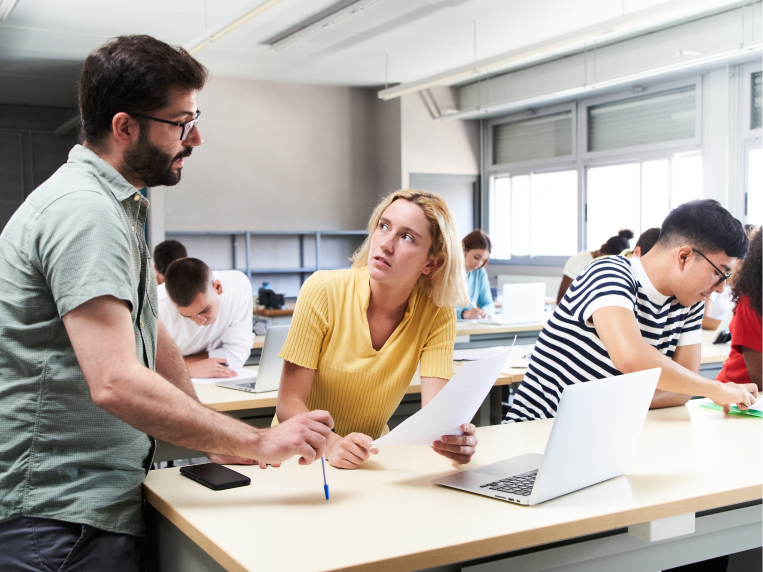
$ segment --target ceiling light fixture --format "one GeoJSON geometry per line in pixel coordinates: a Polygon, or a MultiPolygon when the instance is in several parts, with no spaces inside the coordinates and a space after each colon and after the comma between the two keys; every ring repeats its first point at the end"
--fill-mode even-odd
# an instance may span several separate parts
{"type": "Polygon", "coordinates": [[[382,1],[383,0],[359,0],[323,18],[284,37],[270,45],[270,52],[276,52],[296,42],[312,35],[324,29],[332,27],[336,24],[349,18],[361,14],[364,10],[372,5],[382,1]]]}
{"type": "Polygon", "coordinates": [[[0,0],[0,23],[3,23],[10,14],[16,5],[19,0],[0,0]]]}
{"type": "Polygon", "coordinates": [[[213,42],[218,40],[234,30],[258,16],[283,0],[268,0],[259,4],[252,8],[248,9],[230,22],[217,27],[212,33],[206,32],[200,37],[196,38],[184,46],[191,55],[195,54],[213,42]]]}
{"type": "Polygon", "coordinates": [[[647,32],[674,23],[712,13],[740,4],[739,0],[673,0],[657,8],[650,8],[612,19],[607,22],[576,31],[545,42],[509,52],[456,68],[416,81],[401,84],[378,92],[378,97],[384,101],[436,86],[447,86],[465,82],[480,75],[488,73],[504,72],[577,52],[583,50],[589,42],[606,43],[647,32]]]}

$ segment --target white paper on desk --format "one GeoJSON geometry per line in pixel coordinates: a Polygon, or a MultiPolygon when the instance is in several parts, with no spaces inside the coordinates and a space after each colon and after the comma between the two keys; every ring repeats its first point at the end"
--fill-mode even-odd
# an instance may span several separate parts
{"type": "Polygon", "coordinates": [[[457,350],[454,350],[453,357],[453,361],[472,361],[479,360],[495,356],[507,350],[511,350],[511,352],[506,365],[511,368],[527,368],[534,347],[533,343],[528,345],[516,345],[511,347],[503,346],[457,350]]]}
{"type": "Polygon", "coordinates": [[[191,378],[192,383],[211,384],[220,381],[226,381],[234,383],[249,379],[253,379],[257,377],[258,371],[243,368],[241,369],[235,369],[238,375],[234,377],[226,378],[191,378]]]}
{"type": "Polygon", "coordinates": [[[460,426],[471,421],[501,372],[509,356],[510,351],[505,351],[495,356],[477,361],[466,362],[439,393],[423,408],[387,434],[372,443],[373,447],[409,445],[431,445],[435,440],[439,440],[444,435],[458,435],[462,433],[460,426]]]}

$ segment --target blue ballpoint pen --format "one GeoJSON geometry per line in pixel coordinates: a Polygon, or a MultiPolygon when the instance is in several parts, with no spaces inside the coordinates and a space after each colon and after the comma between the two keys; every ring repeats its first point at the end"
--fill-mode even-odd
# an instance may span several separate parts
{"type": "Polygon", "coordinates": [[[324,482],[324,491],[326,500],[330,499],[329,498],[329,488],[326,479],[325,462],[325,458],[321,457],[322,466],[324,482]]]}

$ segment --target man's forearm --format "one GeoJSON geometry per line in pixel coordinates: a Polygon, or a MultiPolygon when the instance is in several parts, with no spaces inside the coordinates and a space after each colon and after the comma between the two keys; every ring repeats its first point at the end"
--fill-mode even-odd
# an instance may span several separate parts
{"type": "Polygon", "coordinates": [[[718,393],[720,385],[719,381],[707,379],[675,362],[660,352],[655,348],[645,343],[639,348],[634,350],[634,354],[629,366],[622,369],[615,364],[624,374],[658,367],[662,370],[657,387],[660,390],[692,396],[712,397],[718,393]]]}
{"type": "Polygon", "coordinates": [[[685,405],[690,400],[691,396],[657,389],[650,404],[650,409],[662,408],[680,406],[685,405]]]}
{"type": "Polygon", "coordinates": [[[155,372],[136,364],[123,374],[129,383],[112,383],[108,396],[96,403],[102,408],[115,416],[154,437],[179,446],[227,455],[250,456],[256,450],[261,431],[239,421],[206,408],[193,397],[173,385],[168,383],[155,372]]]}

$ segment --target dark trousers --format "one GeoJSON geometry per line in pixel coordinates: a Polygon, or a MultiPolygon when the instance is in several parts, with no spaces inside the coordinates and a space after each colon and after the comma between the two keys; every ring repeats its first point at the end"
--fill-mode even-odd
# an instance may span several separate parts
{"type": "Polygon", "coordinates": [[[142,549],[144,539],[128,535],[103,531],[90,526],[49,519],[20,517],[0,524],[0,571],[5,572],[140,572],[144,569],[141,563],[142,549]]]}

